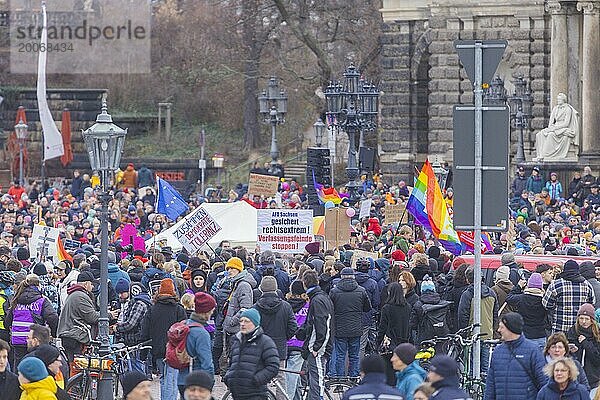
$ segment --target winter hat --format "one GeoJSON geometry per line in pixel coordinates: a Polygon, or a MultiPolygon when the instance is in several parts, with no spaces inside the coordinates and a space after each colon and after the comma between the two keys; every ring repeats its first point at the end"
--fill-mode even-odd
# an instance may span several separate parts
{"type": "Polygon", "coordinates": [[[435,292],[435,285],[434,283],[429,276],[430,275],[426,275],[424,278],[424,279],[421,284],[421,293],[425,293],[426,291],[430,291],[435,292]]]}
{"type": "Polygon", "coordinates": [[[495,277],[495,282],[503,281],[504,280],[505,281],[509,279],[510,272],[510,268],[506,265],[502,265],[496,270],[495,277]]]}
{"type": "Polygon", "coordinates": [[[320,250],[320,242],[310,242],[312,243],[308,243],[305,247],[305,251],[309,254],[311,255],[318,254],[320,250]]]}
{"type": "Polygon", "coordinates": [[[542,273],[547,271],[553,268],[548,264],[541,264],[536,267],[536,272],[541,274],[542,273]]]}
{"type": "Polygon", "coordinates": [[[191,279],[192,283],[193,281],[196,276],[202,276],[206,283],[207,277],[207,276],[206,272],[200,269],[196,269],[191,272],[191,279]]]}
{"type": "Polygon", "coordinates": [[[253,323],[256,327],[260,326],[261,321],[261,317],[259,312],[255,309],[251,308],[246,310],[241,314],[240,318],[244,317],[247,318],[253,322],[253,323]]]}
{"type": "Polygon", "coordinates": [[[47,274],[47,270],[45,264],[40,262],[39,262],[37,263],[36,263],[32,271],[33,273],[34,274],[38,276],[46,275],[47,274]]]}
{"type": "Polygon", "coordinates": [[[92,273],[88,271],[83,271],[78,275],[77,280],[78,283],[89,282],[94,282],[94,277],[92,273]]]}
{"type": "Polygon", "coordinates": [[[427,255],[431,258],[435,259],[439,258],[441,253],[439,247],[435,246],[431,246],[427,251],[427,255]]]}
{"type": "Polygon", "coordinates": [[[363,358],[360,363],[360,369],[364,374],[373,373],[384,373],[386,369],[384,359],[378,354],[373,354],[363,358]]]}
{"type": "Polygon", "coordinates": [[[303,285],[301,281],[297,280],[294,280],[291,285],[291,294],[294,295],[301,295],[305,293],[305,290],[303,285]]]}
{"type": "Polygon", "coordinates": [[[261,292],[265,293],[270,292],[276,292],[278,287],[277,284],[275,277],[271,276],[264,276],[262,279],[259,287],[261,292]]]}
{"type": "Polygon", "coordinates": [[[391,258],[395,261],[404,261],[406,260],[406,256],[404,252],[402,250],[398,249],[391,253],[391,258]]]}
{"type": "Polygon", "coordinates": [[[502,265],[507,265],[515,262],[515,258],[513,253],[511,252],[505,252],[507,253],[503,253],[501,257],[501,261],[502,265]]]}
{"type": "Polygon", "coordinates": [[[27,260],[30,258],[30,254],[29,250],[25,247],[19,247],[16,252],[16,254],[17,260],[22,261],[27,260]]]}
{"type": "Polygon", "coordinates": [[[593,305],[588,303],[583,303],[580,307],[577,314],[578,317],[584,315],[584,316],[588,316],[594,320],[595,316],[595,309],[593,305]]]}
{"type": "Polygon", "coordinates": [[[161,280],[158,293],[160,295],[164,295],[176,297],[176,293],[174,284],[172,279],[168,278],[165,278],[161,280]]]}
{"type": "Polygon", "coordinates": [[[36,357],[26,357],[20,362],[18,366],[18,370],[28,381],[32,382],[36,382],[44,379],[48,377],[48,373],[43,361],[36,357]]]}
{"type": "Polygon", "coordinates": [[[236,257],[232,257],[227,261],[225,269],[229,269],[231,268],[236,269],[240,272],[244,270],[244,266],[242,261],[240,258],[236,257]]]}
{"type": "Polygon", "coordinates": [[[542,277],[540,273],[534,272],[536,273],[532,273],[528,280],[527,285],[528,288],[532,288],[543,289],[543,281],[542,277]]]}
{"type": "Polygon", "coordinates": [[[123,391],[123,398],[127,398],[128,395],[134,390],[136,386],[142,382],[149,380],[145,374],[138,371],[129,371],[122,375],[121,380],[123,391]]]}
{"type": "Polygon", "coordinates": [[[404,364],[408,365],[412,363],[415,359],[417,353],[417,349],[413,344],[409,343],[401,343],[394,349],[394,353],[404,364]]]}
{"type": "Polygon", "coordinates": [[[524,322],[523,318],[520,314],[513,312],[509,312],[501,317],[501,321],[508,330],[516,334],[521,334],[523,330],[524,322]]]}
{"type": "Polygon", "coordinates": [[[128,282],[125,278],[120,278],[117,282],[114,289],[117,294],[123,293],[125,292],[129,292],[130,288],[129,280],[128,282]]]}
{"type": "Polygon", "coordinates": [[[430,363],[429,371],[433,372],[445,378],[456,377],[458,374],[458,365],[456,361],[452,357],[445,355],[437,355],[433,357],[430,363]]]}
{"type": "Polygon", "coordinates": [[[595,266],[589,261],[585,261],[581,263],[580,268],[580,273],[586,280],[595,278],[595,266]]]}
{"type": "Polygon", "coordinates": [[[341,276],[354,276],[355,274],[353,269],[349,267],[345,267],[341,270],[340,275],[341,276]]]}
{"type": "Polygon", "coordinates": [[[563,272],[572,272],[579,273],[579,265],[576,261],[572,260],[567,260],[564,265],[563,272]]]}
{"type": "Polygon", "coordinates": [[[197,292],[194,297],[195,311],[197,313],[206,313],[212,311],[216,306],[216,301],[211,295],[204,292],[197,292]]]}
{"type": "Polygon", "coordinates": [[[185,388],[196,386],[212,391],[214,384],[214,379],[207,373],[203,371],[197,370],[199,371],[194,371],[188,374],[185,379],[185,388]]]}
{"type": "Polygon", "coordinates": [[[47,344],[42,344],[36,348],[32,355],[38,358],[47,366],[48,366],[58,359],[60,358],[60,351],[54,346],[47,344]]]}

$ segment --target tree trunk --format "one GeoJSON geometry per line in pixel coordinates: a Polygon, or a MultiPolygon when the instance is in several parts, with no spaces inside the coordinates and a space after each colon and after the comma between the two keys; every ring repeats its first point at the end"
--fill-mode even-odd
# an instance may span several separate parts
{"type": "Polygon", "coordinates": [[[258,7],[257,0],[242,0],[243,19],[242,28],[243,43],[246,50],[246,58],[244,68],[244,97],[243,122],[245,150],[254,149],[261,145],[260,137],[258,98],[258,83],[260,59],[263,44],[256,40],[257,34],[256,18],[258,7]]]}

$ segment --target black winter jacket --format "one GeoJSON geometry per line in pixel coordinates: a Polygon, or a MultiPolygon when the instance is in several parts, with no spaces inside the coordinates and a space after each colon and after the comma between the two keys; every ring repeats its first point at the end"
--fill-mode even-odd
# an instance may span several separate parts
{"type": "Polygon", "coordinates": [[[377,399],[398,400],[402,400],[402,395],[397,389],[386,384],[386,378],[384,373],[377,373],[373,372],[371,373],[367,373],[361,380],[360,384],[346,391],[343,395],[342,400],[346,400],[358,398],[361,399],[377,399]]]}
{"type": "Polygon", "coordinates": [[[591,327],[586,329],[580,327],[577,332],[574,326],[568,330],[567,334],[568,342],[576,345],[578,349],[573,355],[583,366],[585,372],[588,379],[589,384],[591,388],[597,387],[600,383],[600,342],[595,339],[591,330],[591,327]],[[586,337],[581,343],[577,340],[580,334],[586,337]]]}
{"type": "Polygon", "coordinates": [[[265,334],[260,326],[249,334],[245,335],[239,332],[232,337],[231,342],[231,356],[229,368],[224,378],[224,381],[231,391],[234,398],[239,399],[267,397],[267,383],[273,379],[277,374],[279,370],[279,357],[276,346],[272,339],[265,334]]]}
{"type": "Polygon", "coordinates": [[[307,290],[310,302],[306,320],[302,327],[301,326],[295,336],[300,340],[304,340],[303,352],[306,356],[308,352],[314,351],[322,355],[331,355],[334,326],[334,308],[331,299],[318,287],[312,287],[307,290]]]}
{"type": "Polygon", "coordinates": [[[544,292],[540,289],[525,289],[524,293],[519,285],[515,285],[506,298],[507,304],[523,317],[524,322],[523,333],[527,339],[534,339],[546,337],[546,330],[549,326],[548,322],[547,311],[542,304],[542,300],[544,292]]]}
{"type": "Polygon", "coordinates": [[[358,284],[356,280],[352,278],[344,278],[337,282],[336,286],[330,291],[330,297],[334,307],[334,318],[336,322],[335,329],[335,337],[343,338],[354,337],[358,337],[362,335],[362,316],[364,312],[368,312],[371,308],[371,304],[366,290],[358,284]]]}
{"type": "Polygon", "coordinates": [[[152,339],[152,352],[154,359],[160,359],[165,357],[166,346],[167,342],[167,333],[170,327],[176,322],[182,321],[186,319],[186,313],[183,307],[178,303],[174,297],[166,296],[161,296],[146,314],[145,319],[142,325],[143,328],[142,335],[143,340],[152,339]]]}
{"type": "Polygon", "coordinates": [[[453,282],[450,290],[445,293],[442,297],[443,299],[451,302],[447,320],[449,329],[451,333],[455,333],[458,329],[458,306],[463,292],[468,288],[468,284],[462,283],[453,282]]]}
{"type": "Polygon", "coordinates": [[[435,391],[430,397],[431,400],[465,400],[472,398],[466,394],[464,390],[460,388],[458,377],[448,377],[450,378],[445,378],[432,384],[435,391]]]}
{"type": "Polygon", "coordinates": [[[265,334],[271,337],[277,348],[280,360],[285,361],[287,358],[287,340],[293,337],[298,328],[292,308],[288,302],[283,300],[274,292],[267,292],[261,296],[254,306],[259,312],[261,316],[261,326],[265,334]]]}
{"type": "Polygon", "coordinates": [[[10,371],[5,371],[0,374],[0,391],[3,400],[17,400],[20,398],[21,394],[20,384],[18,380],[18,376],[10,371]]]}
{"type": "Polygon", "coordinates": [[[399,344],[408,342],[410,338],[410,321],[411,307],[407,304],[403,306],[390,304],[385,304],[381,311],[380,320],[376,342],[377,350],[380,347],[385,335],[390,339],[390,349],[394,349],[399,344]]]}
{"type": "MultiPolygon", "coordinates": [[[[410,319],[411,328],[417,332],[417,343],[421,343],[422,341],[431,339],[435,336],[435,332],[423,325],[424,314],[423,305],[428,304],[432,305],[445,304],[449,310],[449,301],[441,300],[441,296],[435,292],[427,291],[421,295],[419,300],[413,306],[410,319]]],[[[445,315],[447,316],[449,312],[448,310],[445,315]]]]}

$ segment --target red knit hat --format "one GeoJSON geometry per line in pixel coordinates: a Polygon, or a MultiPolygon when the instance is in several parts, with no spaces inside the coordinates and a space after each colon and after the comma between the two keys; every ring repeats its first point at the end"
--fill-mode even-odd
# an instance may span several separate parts
{"type": "Polygon", "coordinates": [[[216,307],[216,302],[214,298],[210,295],[204,292],[197,292],[194,299],[195,303],[195,313],[206,313],[212,310],[216,307]]]}
{"type": "Polygon", "coordinates": [[[176,297],[176,294],[174,285],[173,280],[169,278],[166,278],[161,280],[158,294],[161,295],[165,295],[172,296],[176,297]]]}
{"type": "Polygon", "coordinates": [[[391,253],[391,256],[392,260],[397,261],[404,261],[406,260],[406,256],[404,252],[402,250],[398,249],[391,253]]]}

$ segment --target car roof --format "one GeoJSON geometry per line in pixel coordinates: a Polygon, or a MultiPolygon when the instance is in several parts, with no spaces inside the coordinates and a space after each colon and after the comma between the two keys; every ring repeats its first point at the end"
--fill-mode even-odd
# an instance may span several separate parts
{"type": "MultiPolygon", "coordinates": [[[[515,255],[515,262],[523,265],[526,269],[533,270],[540,264],[547,264],[551,265],[562,264],[569,260],[573,260],[580,264],[585,261],[589,261],[593,263],[600,260],[600,257],[556,255],[534,255],[529,254],[525,255],[515,255]]],[[[501,254],[485,254],[481,256],[482,269],[498,269],[501,265],[501,254]]],[[[453,261],[452,266],[455,268],[464,263],[473,265],[474,261],[474,255],[462,255],[456,257],[453,261]]]]}

